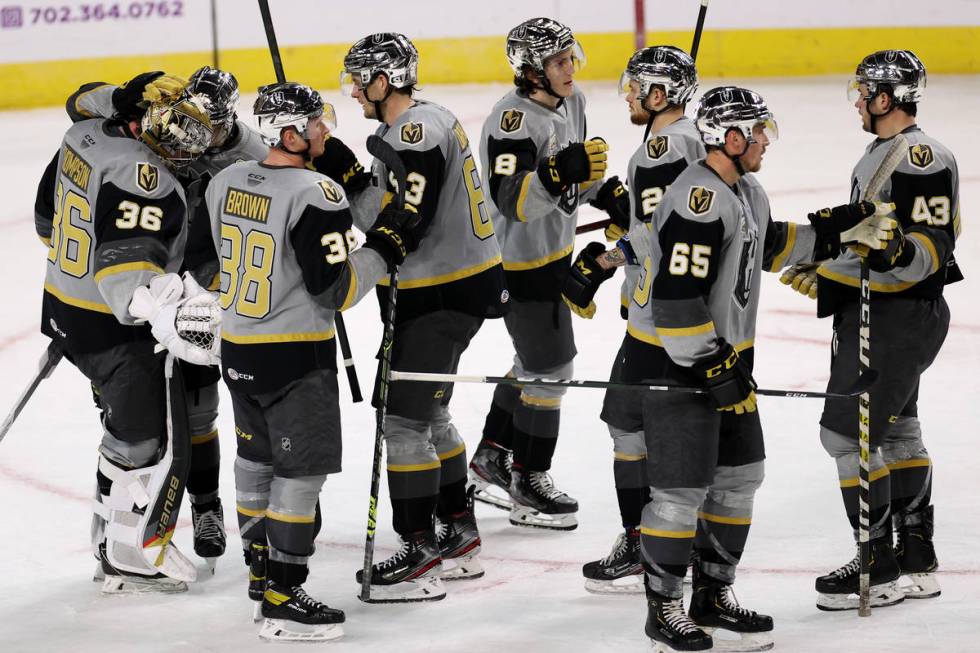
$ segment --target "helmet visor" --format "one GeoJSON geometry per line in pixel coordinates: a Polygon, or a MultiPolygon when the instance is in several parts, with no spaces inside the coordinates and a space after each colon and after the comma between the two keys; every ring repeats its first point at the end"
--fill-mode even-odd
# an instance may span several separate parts
{"type": "Polygon", "coordinates": [[[575,41],[572,46],[553,55],[544,60],[543,65],[545,69],[562,70],[565,66],[570,65],[574,74],[585,66],[586,60],[584,52],[578,41],[575,41]]]}
{"type": "Polygon", "coordinates": [[[755,123],[752,128],[753,140],[757,139],[760,134],[764,134],[766,138],[770,143],[778,140],[779,136],[778,126],[774,117],[770,116],[770,117],[755,123]]]}
{"type": "Polygon", "coordinates": [[[340,89],[343,96],[352,96],[355,84],[353,74],[346,70],[342,70],[340,74],[340,89]]]}
{"type": "Polygon", "coordinates": [[[337,127],[337,119],[334,106],[330,103],[324,101],[322,119],[324,124],[327,128],[328,132],[333,132],[337,127]]]}
{"type": "Polygon", "coordinates": [[[618,92],[621,97],[624,97],[630,94],[632,87],[631,83],[632,79],[627,72],[623,72],[620,78],[618,88],[618,92]]]}

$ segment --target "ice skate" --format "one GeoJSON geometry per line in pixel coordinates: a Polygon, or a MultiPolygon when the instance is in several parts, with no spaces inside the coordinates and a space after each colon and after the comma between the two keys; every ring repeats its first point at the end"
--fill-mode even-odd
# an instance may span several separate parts
{"type": "Polygon", "coordinates": [[[473,510],[474,488],[470,487],[467,493],[467,505],[463,512],[438,521],[436,529],[439,547],[443,563],[442,580],[476,579],[484,575],[483,567],[477,557],[481,550],[481,540],[473,510]]]}
{"type": "Polygon", "coordinates": [[[602,594],[644,593],[644,571],[642,565],[640,549],[640,533],[638,529],[625,529],[617,538],[609,554],[602,559],[586,563],[583,567],[582,572],[585,579],[585,589],[591,593],[602,594]]]}
{"type": "Polygon", "coordinates": [[[216,498],[214,501],[203,504],[191,504],[192,515],[194,550],[199,557],[204,558],[213,575],[217,558],[225,553],[226,543],[226,534],[224,528],[223,511],[220,498],[216,498]]]}
{"type": "MultiPolygon", "coordinates": [[[[402,548],[391,557],[372,566],[372,571],[369,603],[389,603],[435,601],[445,598],[446,592],[441,581],[442,561],[435,535],[432,531],[420,531],[410,534],[402,540],[402,548]]],[[[356,577],[358,584],[362,582],[363,570],[357,570],[356,577]]]]}
{"type": "Polygon", "coordinates": [[[540,471],[524,472],[513,470],[510,491],[515,504],[510,513],[510,523],[517,526],[531,527],[558,530],[574,530],[578,525],[576,515],[578,508],[577,501],[555,487],[548,473],[540,471]]]}
{"type": "Polygon", "coordinates": [[[345,620],[345,612],[330,607],[310,597],[301,586],[286,588],[269,581],[265,590],[261,606],[261,612],[264,620],[258,636],[263,639],[273,641],[291,641],[316,642],[332,640],[343,636],[344,632],[341,625],[345,620]]]}
{"type": "Polygon", "coordinates": [[[252,541],[245,553],[245,561],[249,568],[248,596],[254,602],[253,615],[253,621],[262,621],[261,608],[267,584],[268,545],[263,542],[252,541]]]}
{"type": "Polygon", "coordinates": [[[929,506],[923,510],[913,513],[894,516],[894,522],[897,533],[896,555],[901,572],[900,587],[907,599],[924,599],[937,597],[942,593],[935,573],[939,567],[932,539],[934,528],[933,506],[929,506]]]}
{"type": "Polygon", "coordinates": [[[105,553],[104,545],[100,545],[100,552],[101,560],[92,580],[102,583],[101,592],[106,595],[112,595],[166,593],[175,593],[187,591],[188,587],[186,582],[168,577],[162,574],[143,575],[117,570],[109,563],[105,553]]]}
{"type": "Polygon", "coordinates": [[[503,510],[511,510],[514,505],[509,493],[511,481],[511,463],[512,455],[510,451],[486,440],[481,440],[469,465],[469,485],[475,489],[475,500],[503,510]]]}
{"type": "Polygon", "coordinates": [[[666,598],[647,589],[648,614],[645,629],[646,635],[651,639],[652,651],[659,653],[673,653],[677,652],[711,650],[713,642],[712,637],[701,629],[693,622],[684,609],[682,598],[672,599],[666,598]]]}
{"type": "Polygon", "coordinates": [[[760,614],[742,607],[738,602],[730,585],[713,580],[700,574],[693,580],[693,592],[689,615],[698,626],[713,637],[713,651],[744,652],[764,651],[773,648],[774,643],[770,633],[773,629],[773,621],[770,616],[760,614]]]}
{"type": "MultiPolygon", "coordinates": [[[[879,539],[870,543],[870,607],[884,607],[894,605],[904,600],[905,596],[897,583],[900,573],[900,569],[891,545],[886,539],[879,539]]],[[[824,576],[817,578],[815,586],[818,593],[817,606],[820,610],[833,611],[857,609],[859,605],[858,591],[859,586],[860,554],[858,550],[858,555],[845,565],[824,576]]]]}

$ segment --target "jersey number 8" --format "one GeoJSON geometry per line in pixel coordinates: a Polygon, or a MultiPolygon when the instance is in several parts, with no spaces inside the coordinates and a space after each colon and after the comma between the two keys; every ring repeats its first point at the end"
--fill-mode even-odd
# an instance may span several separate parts
{"type": "Polygon", "coordinates": [[[276,243],[271,234],[252,229],[245,238],[240,228],[235,225],[224,223],[221,225],[222,253],[222,271],[220,303],[222,309],[227,309],[234,304],[235,310],[239,315],[256,319],[265,317],[269,313],[271,302],[271,277],[276,243]],[[245,273],[239,272],[242,267],[245,273]]]}

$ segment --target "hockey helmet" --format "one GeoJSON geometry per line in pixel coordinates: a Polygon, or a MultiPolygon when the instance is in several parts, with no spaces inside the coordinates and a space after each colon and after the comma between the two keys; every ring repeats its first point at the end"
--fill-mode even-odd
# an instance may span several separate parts
{"type": "Polygon", "coordinates": [[[855,74],[848,84],[848,99],[854,103],[861,95],[860,86],[865,83],[868,93],[862,97],[866,101],[870,101],[881,92],[887,92],[897,104],[916,103],[921,100],[926,86],[927,78],[925,67],[915,54],[907,50],[882,50],[866,56],[857,67],[855,74]]]}
{"type": "Polygon", "coordinates": [[[708,146],[723,147],[727,133],[733,129],[739,131],[749,143],[754,142],[753,130],[760,125],[770,141],[778,140],[778,128],[774,117],[761,96],[750,90],[733,86],[721,86],[707,91],[700,100],[696,112],[695,124],[701,134],[703,142],[708,146]]]}
{"type": "Polygon", "coordinates": [[[188,88],[190,92],[202,96],[213,126],[216,132],[223,127],[225,133],[229,132],[236,118],[236,112],[239,99],[239,86],[236,78],[230,73],[208,66],[204,66],[193,73],[190,78],[188,88]]]}
{"type": "Polygon", "coordinates": [[[681,106],[687,103],[698,88],[698,79],[694,61],[685,51],[672,46],[651,46],[637,51],[632,55],[620,80],[620,94],[625,95],[629,94],[631,81],[638,82],[640,91],[638,98],[642,101],[647,97],[654,86],[663,86],[669,104],[681,106]]]}
{"type": "Polygon", "coordinates": [[[344,67],[341,73],[340,82],[342,91],[347,95],[351,95],[354,85],[363,88],[367,86],[380,74],[385,74],[391,87],[402,88],[414,86],[418,81],[418,51],[412,42],[404,35],[392,32],[372,34],[356,42],[350,49],[344,58],[344,67]]]}
{"type": "Polygon", "coordinates": [[[548,59],[571,48],[575,71],[580,70],[586,63],[584,51],[572,32],[568,27],[550,18],[540,17],[524,21],[509,32],[506,43],[506,55],[516,78],[525,79],[526,66],[543,77],[545,64],[548,59]]]}
{"type": "Polygon", "coordinates": [[[202,154],[211,144],[213,132],[210,120],[202,98],[185,91],[178,96],[169,96],[151,103],[142,117],[140,139],[169,164],[175,167],[187,164],[202,154]]]}
{"type": "Polygon", "coordinates": [[[283,82],[263,86],[259,90],[253,111],[256,121],[257,128],[264,142],[271,147],[280,147],[282,129],[293,126],[304,139],[309,139],[307,128],[310,121],[322,116],[329,129],[336,129],[336,119],[334,109],[329,103],[325,104],[317,91],[308,86],[293,82],[283,82]]]}

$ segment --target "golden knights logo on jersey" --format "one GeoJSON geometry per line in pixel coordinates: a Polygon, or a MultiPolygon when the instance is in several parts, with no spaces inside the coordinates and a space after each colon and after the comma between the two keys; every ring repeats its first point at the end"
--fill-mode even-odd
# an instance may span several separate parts
{"type": "Polygon", "coordinates": [[[909,147],[908,158],[910,164],[917,168],[924,169],[933,163],[934,159],[933,151],[929,145],[925,144],[916,144],[909,147]]]}
{"type": "Polygon", "coordinates": [[[695,186],[690,189],[688,202],[688,206],[692,213],[696,215],[701,215],[707,213],[711,207],[715,196],[715,192],[709,189],[699,186],[695,186]]]}
{"type": "Polygon", "coordinates": [[[512,133],[518,131],[523,126],[524,112],[517,109],[509,109],[502,114],[500,124],[501,131],[508,133],[512,133]]]}
{"type": "Polygon", "coordinates": [[[343,196],[339,189],[329,181],[325,180],[317,182],[323,193],[326,200],[334,204],[339,204],[343,201],[343,196]]]}
{"type": "Polygon", "coordinates": [[[157,189],[159,182],[159,171],[157,167],[149,163],[142,162],[137,164],[137,185],[147,193],[151,193],[157,189]]]}
{"type": "Polygon", "coordinates": [[[647,143],[647,156],[651,159],[656,160],[662,157],[669,152],[669,136],[653,136],[647,143]]]}
{"type": "Polygon", "coordinates": [[[400,138],[402,142],[411,145],[418,144],[423,140],[424,136],[423,123],[418,123],[408,122],[401,127],[400,134],[400,138]]]}

